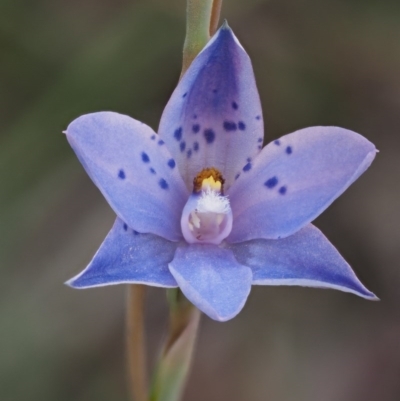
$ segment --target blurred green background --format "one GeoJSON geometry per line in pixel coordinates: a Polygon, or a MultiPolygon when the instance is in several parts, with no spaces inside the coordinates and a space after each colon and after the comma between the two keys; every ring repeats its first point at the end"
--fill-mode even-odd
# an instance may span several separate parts
{"type": "MultiPolygon", "coordinates": [[[[124,348],[124,286],[75,291],[62,284],[86,265],[111,226],[114,215],[77,160],[61,132],[75,117],[92,111],[113,110],[131,115],[156,129],[163,108],[179,77],[184,32],[185,0],[0,0],[0,397],[0,401],[127,401],[124,348]]],[[[359,132],[375,143],[381,151],[369,171],[315,222],[348,260],[364,283],[383,300],[373,303],[349,294],[314,289],[255,287],[243,312],[234,320],[222,324],[203,318],[197,353],[184,399],[192,401],[398,401],[400,397],[400,212],[400,2],[396,0],[225,0],[222,12],[252,58],[264,111],[267,141],[300,128],[313,125],[339,125],[359,132]]],[[[147,325],[150,362],[154,364],[166,324],[165,292],[159,288],[148,291],[147,325]]]]}

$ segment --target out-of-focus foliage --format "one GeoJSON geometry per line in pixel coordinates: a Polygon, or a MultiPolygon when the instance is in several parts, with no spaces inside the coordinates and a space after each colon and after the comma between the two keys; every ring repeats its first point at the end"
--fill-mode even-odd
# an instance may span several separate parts
{"type": "MultiPolygon", "coordinates": [[[[78,115],[97,110],[113,110],[128,114],[156,128],[161,112],[179,77],[184,31],[185,1],[179,0],[130,1],[126,0],[0,0],[0,242],[0,399],[6,401],[127,400],[123,333],[124,286],[75,292],[61,284],[86,265],[112,224],[115,217],[74,156],[61,132],[78,115]]],[[[383,300],[374,304],[348,294],[304,288],[256,288],[243,312],[231,322],[219,324],[204,318],[192,376],[186,394],[186,400],[277,401],[394,401],[400,399],[400,271],[399,267],[400,183],[400,5],[399,1],[357,0],[226,0],[222,13],[251,55],[262,101],[269,140],[299,128],[314,125],[340,125],[361,133],[382,150],[370,170],[316,222],[352,265],[364,283],[383,300]]],[[[148,297],[148,328],[151,362],[156,355],[167,315],[163,290],[152,289],[148,297]]]]}

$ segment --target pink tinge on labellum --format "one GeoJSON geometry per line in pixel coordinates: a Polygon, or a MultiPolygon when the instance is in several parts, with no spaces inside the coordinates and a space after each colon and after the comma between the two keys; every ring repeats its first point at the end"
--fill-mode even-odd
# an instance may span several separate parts
{"type": "Polygon", "coordinates": [[[223,186],[224,180],[221,174],[218,170],[213,168],[202,170],[194,180],[194,189],[193,193],[189,198],[182,212],[181,223],[182,233],[185,239],[188,243],[219,244],[229,235],[232,229],[232,213],[228,197],[223,195],[223,186]]]}

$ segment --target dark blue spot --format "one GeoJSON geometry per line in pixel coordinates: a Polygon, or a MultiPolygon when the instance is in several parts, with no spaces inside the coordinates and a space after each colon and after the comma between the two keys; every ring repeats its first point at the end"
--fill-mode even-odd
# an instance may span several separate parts
{"type": "Polygon", "coordinates": [[[262,145],[259,145],[258,148],[259,149],[261,150],[262,149],[262,145]]]}
{"type": "Polygon", "coordinates": [[[158,143],[158,145],[163,145],[165,142],[163,140],[159,140],[158,143]]]}
{"type": "Polygon", "coordinates": [[[128,227],[126,223],[123,224],[123,228],[126,232],[128,228],[128,227]]]}
{"type": "Polygon", "coordinates": [[[251,157],[247,158],[247,162],[251,162],[251,158],[249,158],[251,157]]]}
{"type": "Polygon", "coordinates": [[[192,130],[194,133],[198,133],[200,130],[200,126],[199,124],[195,124],[192,126],[192,130]]]}
{"type": "Polygon", "coordinates": [[[156,136],[154,135],[152,135],[151,138],[151,140],[155,140],[156,136]]]}
{"type": "Polygon", "coordinates": [[[274,143],[275,145],[280,146],[280,144],[281,144],[279,140],[275,140],[274,143]]]}
{"type": "Polygon", "coordinates": [[[159,180],[159,184],[162,189],[168,189],[168,184],[166,180],[162,178],[159,180]]]}
{"type": "Polygon", "coordinates": [[[176,165],[175,161],[174,159],[170,159],[167,164],[168,164],[168,165],[172,170],[176,165]]]}
{"type": "Polygon", "coordinates": [[[260,143],[263,142],[263,138],[258,138],[258,142],[260,143]]]}
{"type": "Polygon", "coordinates": [[[206,140],[207,143],[213,143],[215,139],[215,134],[213,130],[211,129],[208,129],[204,130],[204,136],[206,140]]]}
{"type": "Polygon", "coordinates": [[[145,164],[146,163],[150,162],[150,159],[148,155],[144,152],[142,152],[141,155],[142,160],[145,164]]]}
{"type": "Polygon", "coordinates": [[[280,186],[279,193],[283,195],[287,192],[287,188],[286,186],[282,186],[281,188],[280,186]]]}
{"type": "Polygon", "coordinates": [[[291,154],[292,152],[292,147],[291,146],[287,146],[286,151],[287,154],[291,154]]]}
{"type": "Polygon", "coordinates": [[[174,133],[174,136],[177,141],[180,141],[182,137],[182,127],[180,127],[176,129],[174,133]]]}
{"type": "Polygon", "coordinates": [[[119,178],[121,179],[125,179],[126,177],[124,170],[120,169],[118,175],[119,178]]]}
{"type": "Polygon", "coordinates": [[[227,131],[236,131],[237,127],[236,123],[231,121],[225,121],[223,124],[224,129],[227,131]]]}
{"type": "Polygon", "coordinates": [[[244,131],[246,128],[246,126],[244,122],[240,121],[239,120],[238,126],[239,130],[240,130],[244,131]]]}
{"type": "Polygon", "coordinates": [[[193,119],[197,119],[197,115],[195,113],[193,116],[193,119]]]}
{"type": "Polygon", "coordinates": [[[260,120],[261,118],[261,116],[259,115],[255,117],[257,118],[255,119],[260,120]]]}
{"type": "Polygon", "coordinates": [[[240,174],[239,172],[235,177],[235,181],[236,180],[239,178],[240,174]]]}
{"type": "Polygon", "coordinates": [[[249,171],[252,167],[251,163],[247,163],[243,168],[244,173],[245,172],[249,171]]]}
{"type": "Polygon", "coordinates": [[[150,172],[153,174],[156,174],[156,171],[152,168],[150,168],[150,172]]]}
{"type": "Polygon", "coordinates": [[[187,94],[187,92],[183,94],[182,97],[185,98],[187,94]]]}
{"type": "Polygon", "coordinates": [[[186,144],[183,140],[180,144],[180,149],[182,153],[184,151],[186,147],[186,144]]]}
{"type": "Polygon", "coordinates": [[[195,150],[196,152],[199,150],[199,146],[198,142],[194,142],[193,145],[194,152],[195,150]]]}
{"type": "Polygon", "coordinates": [[[232,108],[236,110],[238,109],[238,104],[236,102],[232,102],[232,108]]]}
{"type": "Polygon", "coordinates": [[[136,235],[140,235],[138,234],[140,233],[135,230],[133,230],[133,234],[136,235]]]}
{"type": "Polygon", "coordinates": [[[270,189],[275,187],[278,183],[278,181],[277,176],[276,178],[275,176],[267,180],[264,184],[266,187],[270,188],[270,189]]]}
{"type": "Polygon", "coordinates": [[[213,89],[213,93],[217,93],[219,91],[217,89],[213,89]]]}
{"type": "Polygon", "coordinates": [[[187,152],[187,158],[190,158],[192,154],[192,150],[190,148],[187,152]]]}

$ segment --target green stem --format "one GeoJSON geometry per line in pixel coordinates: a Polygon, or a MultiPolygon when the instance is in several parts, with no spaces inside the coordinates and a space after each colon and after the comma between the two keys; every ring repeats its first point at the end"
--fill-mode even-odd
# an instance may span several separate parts
{"type": "Polygon", "coordinates": [[[147,391],[148,386],[147,382],[146,365],[145,339],[144,320],[144,313],[145,295],[146,287],[143,285],[129,285],[128,292],[127,315],[127,341],[128,367],[130,390],[134,401],[147,401],[147,391]]]}
{"type": "Polygon", "coordinates": [[[209,31],[213,5],[213,0],[187,0],[187,14],[186,19],[187,23],[186,28],[186,34],[183,51],[183,62],[181,76],[185,73],[193,60],[204,47],[210,39],[209,31]]]}
{"type": "Polygon", "coordinates": [[[190,368],[200,320],[200,311],[191,304],[183,295],[179,289],[168,290],[168,296],[170,307],[170,317],[169,334],[162,352],[161,356],[152,385],[150,401],[180,401],[190,368]]]}

